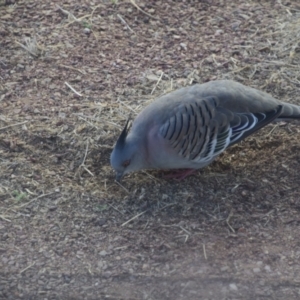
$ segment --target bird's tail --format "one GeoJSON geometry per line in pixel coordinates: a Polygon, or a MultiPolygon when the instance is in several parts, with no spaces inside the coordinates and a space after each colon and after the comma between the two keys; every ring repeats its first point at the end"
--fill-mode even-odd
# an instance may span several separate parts
{"type": "Polygon", "coordinates": [[[292,104],[282,103],[283,107],[282,112],[278,118],[281,119],[300,119],[300,106],[292,104]]]}

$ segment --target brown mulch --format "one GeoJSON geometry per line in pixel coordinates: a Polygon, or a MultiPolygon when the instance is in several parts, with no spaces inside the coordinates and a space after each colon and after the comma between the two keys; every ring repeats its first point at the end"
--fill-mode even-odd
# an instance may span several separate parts
{"type": "Polygon", "coordinates": [[[163,179],[161,173],[152,171],[134,173],[125,177],[121,186],[116,184],[109,160],[113,145],[127,117],[136,114],[156,97],[179,87],[216,79],[232,79],[268,92],[280,100],[300,104],[299,49],[300,6],[298,1],[221,0],[205,1],[123,1],[119,0],[85,1],[5,1],[0,1],[0,299],[258,299],[299,299],[300,281],[299,251],[300,167],[300,123],[295,121],[275,123],[231,148],[207,168],[181,182],[163,179]]]}

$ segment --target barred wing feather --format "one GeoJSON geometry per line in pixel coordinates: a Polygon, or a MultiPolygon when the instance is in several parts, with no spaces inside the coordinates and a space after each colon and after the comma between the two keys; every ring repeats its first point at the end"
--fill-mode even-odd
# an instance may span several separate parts
{"type": "Polygon", "coordinates": [[[215,97],[210,97],[188,103],[180,104],[169,118],[160,128],[160,133],[164,139],[168,141],[173,149],[177,152],[179,156],[196,163],[204,163],[212,160],[229,146],[243,139],[272,121],[279,116],[283,107],[279,105],[276,109],[266,113],[250,113],[252,112],[239,113],[233,112],[219,105],[219,100],[215,97]]]}

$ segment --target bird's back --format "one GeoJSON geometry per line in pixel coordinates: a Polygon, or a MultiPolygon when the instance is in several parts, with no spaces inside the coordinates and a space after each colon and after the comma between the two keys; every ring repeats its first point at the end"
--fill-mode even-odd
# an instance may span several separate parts
{"type": "Polygon", "coordinates": [[[263,127],[277,118],[291,118],[300,119],[300,106],[282,102],[263,92],[230,80],[219,80],[183,88],[160,97],[144,109],[136,118],[129,133],[124,129],[112,154],[112,162],[119,175],[132,171],[151,168],[162,169],[172,169],[179,168],[198,169],[208,164],[229,146],[243,139],[263,127]]]}
{"type": "Polygon", "coordinates": [[[151,149],[150,156],[154,166],[160,164],[165,168],[172,165],[176,168],[188,167],[192,165],[199,167],[206,165],[229,146],[239,141],[279,117],[290,118],[300,118],[300,107],[280,102],[267,93],[248,87],[236,82],[227,80],[220,80],[186,87],[160,97],[142,111],[135,121],[132,129],[136,134],[143,135],[147,133],[148,144],[151,149]]]}
{"type": "Polygon", "coordinates": [[[283,105],[283,110],[280,117],[285,118],[300,118],[300,107],[296,105],[286,103],[279,101],[267,93],[241,84],[237,82],[229,80],[217,80],[182,88],[162,96],[158,98],[142,111],[142,119],[147,120],[150,118],[151,120],[156,119],[163,122],[165,117],[168,118],[168,113],[172,113],[172,110],[182,103],[192,102],[198,99],[209,97],[215,97],[219,99],[221,106],[233,112],[241,113],[245,112],[258,113],[272,110],[273,109],[280,104],[283,105]]]}

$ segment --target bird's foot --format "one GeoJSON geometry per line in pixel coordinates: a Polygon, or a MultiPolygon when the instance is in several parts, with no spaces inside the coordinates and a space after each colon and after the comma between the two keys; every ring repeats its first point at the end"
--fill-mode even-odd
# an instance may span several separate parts
{"type": "Polygon", "coordinates": [[[184,170],[179,170],[165,175],[164,173],[163,178],[168,179],[174,179],[178,181],[180,181],[184,179],[190,175],[196,172],[198,170],[196,169],[182,169],[184,170]]]}

